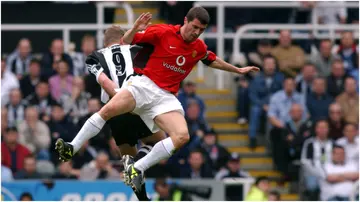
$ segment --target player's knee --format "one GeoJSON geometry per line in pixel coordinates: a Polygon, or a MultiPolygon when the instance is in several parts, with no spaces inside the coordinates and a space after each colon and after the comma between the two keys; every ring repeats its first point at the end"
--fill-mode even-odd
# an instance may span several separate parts
{"type": "Polygon", "coordinates": [[[99,114],[103,119],[107,121],[108,120],[112,118],[112,115],[115,110],[116,110],[114,106],[112,105],[106,104],[108,105],[103,106],[99,112],[99,114]]]}
{"type": "Polygon", "coordinates": [[[177,134],[177,141],[179,145],[180,146],[184,146],[188,141],[189,143],[190,137],[190,136],[187,130],[184,130],[184,131],[177,134]]]}

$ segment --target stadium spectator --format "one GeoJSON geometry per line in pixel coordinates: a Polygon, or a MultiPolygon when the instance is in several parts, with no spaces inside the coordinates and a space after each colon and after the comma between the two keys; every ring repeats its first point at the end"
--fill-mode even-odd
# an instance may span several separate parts
{"type": "Polygon", "coordinates": [[[21,93],[19,89],[14,89],[10,91],[10,101],[8,105],[6,105],[6,106],[8,114],[7,120],[8,118],[8,126],[13,127],[17,127],[19,123],[23,121],[24,119],[25,110],[26,106],[22,99],[22,97],[21,93]]]}
{"type": "Polygon", "coordinates": [[[199,145],[201,150],[202,150],[203,154],[205,154],[205,161],[211,164],[211,168],[216,172],[225,167],[228,160],[230,156],[229,152],[223,146],[218,143],[217,142],[217,135],[215,131],[211,130],[206,132],[203,138],[203,142],[199,145]]]}
{"type": "Polygon", "coordinates": [[[301,71],[301,74],[298,75],[295,80],[296,80],[296,91],[301,94],[304,100],[304,102],[305,104],[308,96],[311,92],[311,88],[313,80],[316,78],[317,74],[316,68],[315,68],[313,64],[308,63],[304,65],[301,71]]]}
{"type": "MultiPolygon", "coordinates": [[[[231,59],[231,63],[240,66],[256,66],[262,69],[263,65],[264,57],[267,56],[271,55],[272,45],[270,40],[264,39],[262,39],[258,42],[256,51],[251,52],[246,55],[242,53],[241,52],[239,56],[235,52],[231,59]]],[[[249,77],[250,76],[251,77],[255,75],[251,73],[250,74],[245,76],[249,77]]]]}
{"type": "Polygon", "coordinates": [[[100,152],[97,156],[95,161],[92,161],[84,166],[81,170],[79,179],[81,180],[85,180],[110,179],[115,179],[119,180],[120,176],[119,172],[114,169],[109,161],[109,157],[106,153],[100,152]]]}
{"type": "Polygon", "coordinates": [[[357,162],[355,163],[359,164],[359,141],[358,128],[355,124],[349,123],[345,125],[343,135],[344,133],[344,137],[341,138],[336,141],[336,144],[341,146],[345,149],[346,159],[347,162],[352,161],[357,162]]]}
{"type": "Polygon", "coordinates": [[[1,134],[4,134],[6,130],[8,127],[8,121],[7,117],[8,115],[7,108],[3,107],[2,109],[1,107],[1,134]]]}
{"type": "Polygon", "coordinates": [[[188,160],[187,164],[184,165],[184,168],[182,168],[180,174],[180,178],[200,179],[203,178],[212,178],[213,174],[210,166],[209,163],[205,162],[203,154],[200,150],[193,150],[195,151],[191,151],[188,160]]]}
{"type": "Polygon", "coordinates": [[[19,200],[22,201],[33,201],[33,197],[29,192],[25,192],[23,193],[22,193],[19,200]]]}
{"type": "Polygon", "coordinates": [[[88,114],[88,107],[87,105],[89,100],[91,96],[90,93],[89,93],[85,91],[85,87],[84,80],[80,77],[74,77],[73,81],[72,90],[71,94],[65,94],[60,98],[60,102],[64,108],[65,113],[72,117],[74,124],[78,122],[80,118],[88,114]]]}
{"type": "Polygon", "coordinates": [[[178,163],[170,163],[166,160],[162,160],[157,164],[145,171],[145,176],[149,178],[178,178],[180,174],[180,170],[178,166],[178,163]]]}
{"type": "Polygon", "coordinates": [[[328,110],[330,105],[333,101],[334,99],[327,94],[326,89],[326,80],[323,78],[319,77],[315,79],[314,80],[312,84],[312,91],[307,97],[307,101],[306,103],[308,111],[309,109],[310,116],[313,121],[320,119],[326,118],[328,114],[328,110]]]}
{"type": "Polygon", "coordinates": [[[78,77],[82,77],[88,74],[88,71],[85,65],[85,61],[86,57],[92,53],[96,48],[96,41],[94,36],[90,35],[86,35],[82,38],[81,47],[81,52],[75,52],[72,54],[69,55],[71,56],[73,63],[73,75],[78,77]]]}
{"type": "Polygon", "coordinates": [[[51,138],[50,137],[50,131],[48,127],[44,122],[39,120],[39,116],[38,111],[36,107],[28,107],[25,111],[25,120],[19,124],[18,128],[19,132],[19,142],[27,147],[32,153],[36,155],[38,160],[50,160],[50,155],[49,150],[51,138]]]}
{"type": "Polygon", "coordinates": [[[81,168],[85,165],[89,163],[96,158],[98,154],[94,147],[90,146],[89,143],[90,142],[85,142],[85,143],[80,149],[74,156],[72,160],[73,164],[73,169],[77,170],[75,171],[80,171],[81,168]]]}
{"type": "Polygon", "coordinates": [[[24,98],[25,98],[35,91],[35,88],[38,83],[40,83],[41,79],[40,74],[40,63],[38,60],[34,59],[32,60],[31,61],[29,67],[29,74],[25,75],[20,81],[20,88],[24,98]]]}
{"type": "Polygon", "coordinates": [[[4,182],[8,182],[13,181],[13,175],[11,170],[7,166],[1,165],[1,181],[4,182]]]}
{"type": "Polygon", "coordinates": [[[289,77],[284,80],[283,85],[283,90],[281,90],[272,95],[270,102],[267,116],[271,125],[270,133],[270,137],[273,150],[273,157],[275,165],[281,164],[281,162],[276,162],[281,158],[283,150],[283,142],[279,141],[280,136],[285,126],[286,121],[290,118],[289,112],[292,104],[296,103],[301,105],[303,110],[303,117],[306,118],[307,112],[305,104],[301,95],[295,91],[295,82],[293,78],[289,77]]]}
{"type": "Polygon", "coordinates": [[[31,43],[29,39],[25,38],[22,38],[18,43],[17,49],[12,53],[9,56],[7,60],[8,69],[14,74],[15,74],[18,80],[21,80],[25,74],[26,75],[29,71],[29,69],[30,63],[33,57],[32,58],[31,49],[31,43]]]}
{"type": "Polygon", "coordinates": [[[246,77],[242,75],[243,76],[235,77],[235,81],[237,84],[237,95],[236,106],[238,117],[237,123],[240,124],[245,124],[248,122],[249,116],[249,107],[250,103],[249,96],[249,82],[246,77]]]}
{"type": "Polygon", "coordinates": [[[305,139],[307,139],[311,134],[304,132],[309,129],[307,121],[303,116],[303,107],[299,104],[292,104],[289,114],[290,114],[290,119],[285,123],[285,127],[282,131],[281,139],[277,140],[284,142],[278,146],[277,150],[284,150],[277,155],[278,160],[275,160],[276,166],[284,175],[291,177],[295,170],[289,170],[290,163],[294,160],[300,159],[301,149],[302,149],[302,145],[305,139]]]}
{"type": "Polygon", "coordinates": [[[262,115],[268,112],[270,97],[277,91],[281,90],[284,77],[282,73],[276,71],[276,61],[274,57],[270,56],[265,56],[263,60],[263,71],[256,75],[253,80],[250,84],[249,91],[249,97],[252,104],[250,110],[250,124],[249,128],[250,146],[251,148],[255,148],[257,144],[256,143],[256,139],[257,129],[259,128],[260,122],[262,115]]]}
{"type": "MultiPolygon", "coordinates": [[[[223,169],[216,173],[215,179],[218,180],[222,180],[226,178],[251,178],[250,174],[242,169],[241,170],[240,157],[237,153],[232,153],[227,163],[227,168],[223,169]]],[[[226,199],[232,201],[236,201],[243,200],[242,196],[242,192],[243,188],[242,185],[238,186],[227,186],[226,189],[226,199]]]]}
{"type": "Polygon", "coordinates": [[[154,189],[158,195],[157,197],[152,200],[157,201],[192,201],[191,196],[185,192],[182,191],[175,186],[177,185],[170,185],[166,182],[165,178],[157,178],[155,181],[154,185],[154,189]]]}
{"type": "Polygon", "coordinates": [[[31,155],[30,155],[26,157],[25,156],[24,163],[24,168],[23,169],[16,172],[14,178],[17,179],[37,179],[41,178],[41,176],[37,171],[36,166],[36,162],[37,164],[35,157],[31,155]]]}
{"type": "Polygon", "coordinates": [[[68,65],[68,72],[72,73],[73,71],[73,63],[71,58],[68,54],[64,53],[64,48],[63,41],[60,39],[54,39],[51,44],[49,51],[43,54],[41,65],[42,69],[41,71],[42,75],[43,76],[47,79],[56,74],[57,69],[58,67],[58,63],[61,61],[65,61],[68,65]]]}
{"type": "Polygon", "coordinates": [[[288,76],[290,76],[295,77],[300,70],[303,65],[304,65],[305,59],[304,51],[298,46],[294,45],[292,45],[291,32],[288,30],[283,30],[280,32],[279,43],[276,47],[274,47],[271,53],[277,60],[279,64],[279,70],[288,76]]]}
{"type": "Polygon", "coordinates": [[[319,192],[319,175],[322,171],[322,166],[327,162],[331,161],[331,155],[333,146],[333,142],[328,138],[329,128],[327,120],[318,120],[315,125],[315,137],[312,137],[306,140],[303,147],[301,157],[301,161],[304,171],[304,179],[306,192],[306,196],[308,196],[309,200],[317,200],[319,192]]]}
{"type": "Polygon", "coordinates": [[[324,2],[317,2],[313,12],[314,12],[315,15],[319,24],[345,24],[347,20],[347,10],[345,6],[345,2],[341,1],[335,2],[328,1],[324,2]],[[328,4],[335,4],[331,6],[330,7],[325,5],[328,4]]]}
{"type": "Polygon", "coordinates": [[[347,73],[349,73],[353,70],[359,68],[359,64],[358,59],[359,56],[358,49],[357,45],[354,40],[353,33],[350,31],[344,31],[342,34],[341,39],[341,43],[336,51],[341,57],[344,62],[344,67],[347,73]]]}
{"type": "Polygon", "coordinates": [[[336,140],[342,137],[345,124],[345,120],[344,122],[341,106],[337,103],[332,103],[329,107],[329,115],[328,119],[330,131],[329,129],[329,138],[333,140],[336,140]]]}
{"type": "Polygon", "coordinates": [[[357,87],[355,78],[349,77],[347,78],[346,78],[344,86],[345,90],[344,92],[337,97],[336,98],[336,102],[341,106],[345,121],[348,122],[357,124],[359,121],[359,96],[357,92],[357,87]]]}
{"type": "MultiPolygon", "coordinates": [[[[271,41],[270,41],[266,39],[263,39],[259,41],[257,45],[257,51],[255,52],[250,52],[247,56],[247,65],[254,66],[256,66],[262,69],[264,65],[264,61],[265,57],[271,55],[272,46],[271,41]]],[[[275,62],[276,64],[276,61],[275,62]]]]}
{"type": "Polygon", "coordinates": [[[51,112],[51,108],[56,105],[58,104],[51,96],[49,92],[50,92],[49,85],[46,81],[42,81],[36,85],[35,92],[31,94],[25,99],[25,103],[29,106],[35,106],[38,108],[40,117],[41,120],[46,122],[50,120],[51,112]]]}
{"type": "Polygon", "coordinates": [[[311,63],[314,64],[317,70],[318,74],[318,76],[324,77],[328,77],[330,74],[332,67],[333,62],[340,56],[337,55],[332,53],[332,44],[331,40],[327,39],[323,39],[325,40],[321,40],[319,50],[319,52],[315,54],[311,55],[310,60],[311,63]]]}
{"type": "Polygon", "coordinates": [[[354,182],[359,179],[359,168],[357,164],[351,161],[345,161],[346,152],[345,148],[340,146],[334,146],[332,153],[332,161],[325,164],[323,168],[324,170],[323,178],[321,181],[321,187],[320,185],[321,193],[321,200],[334,201],[349,201],[350,197],[353,193],[354,182]]]}
{"type": "Polygon", "coordinates": [[[270,190],[270,182],[268,178],[264,176],[257,178],[255,183],[251,188],[245,199],[245,201],[268,201],[268,193],[270,190]]]}
{"type": "Polygon", "coordinates": [[[6,63],[4,58],[2,58],[1,61],[1,105],[2,107],[8,104],[9,100],[9,96],[10,92],[12,89],[16,89],[20,87],[19,82],[15,75],[10,71],[6,68],[6,63]]]}
{"type": "MultiPolygon", "coordinates": [[[[109,126],[105,125],[104,127],[96,136],[89,140],[89,144],[99,151],[99,150],[103,150],[109,152],[110,152],[111,131],[109,126]]],[[[80,119],[76,126],[76,131],[79,131],[89,117],[100,110],[101,106],[100,102],[97,98],[92,98],[87,101],[87,108],[88,114],[80,118],[80,119]]]]}
{"type": "Polygon", "coordinates": [[[275,190],[272,191],[271,190],[268,196],[268,200],[271,201],[281,201],[281,196],[279,192],[275,190]]]}
{"type": "Polygon", "coordinates": [[[206,107],[204,102],[203,99],[196,94],[196,84],[190,81],[187,81],[183,87],[183,89],[180,93],[179,91],[178,99],[182,105],[185,111],[189,106],[191,100],[196,100],[200,108],[200,118],[203,120],[205,120],[205,113],[206,107]]]}
{"type": "Polygon", "coordinates": [[[186,114],[186,119],[189,131],[189,134],[192,135],[199,133],[200,133],[204,134],[208,129],[208,127],[204,119],[201,118],[201,110],[200,106],[196,100],[189,100],[187,105],[186,114]]]}
{"type": "Polygon", "coordinates": [[[285,135],[281,136],[285,139],[286,143],[285,144],[289,150],[288,151],[288,152],[290,156],[290,160],[299,160],[301,155],[301,151],[303,146],[304,141],[309,138],[313,135],[313,122],[310,118],[308,119],[304,119],[303,114],[303,110],[302,105],[296,103],[291,106],[290,113],[290,120],[287,121],[284,128],[283,133],[285,135]]]}
{"type": "Polygon", "coordinates": [[[327,90],[331,96],[335,98],[337,96],[341,93],[342,93],[344,89],[344,85],[346,77],[348,77],[344,69],[343,61],[340,59],[335,59],[332,63],[331,74],[328,76],[327,81],[327,90]]]}
{"type": "Polygon", "coordinates": [[[73,76],[69,74],[69,67],[67,63],[67,62],[60,60],[57,65],[57,74],[51,77],[50,77],[49,81],[50,91],[52,96],[55,100],[59,102],[62,96],[71,96],[73,85],[73,76]]]}
{"type": "MultiPolygon", "coordinates": [[[[50,121],[46,123],[49,127],[51,135],[51,143],[50,150],[53,151],[55,146],[55,143],[56,139],[61,138],[69,142],[71,141],[76,131],[75,130],[75,126],[72,122],[69,117],[65,115],[63,108],[59,105],[54,105],[52,108],[51,117],[50,121]]],[[[54,153],[52,153],[52,162],[55,163],[58,161],[57,155],[54,153]]]]}
{"type": "Polygon", "coordinates": [[[66,162],[61,162],[58,167],[58,169],[55,175],[52,176],[53,179],[77,179],[77,175],[74,172],[72,166],[72,162],[70,161],[66,162]]]}

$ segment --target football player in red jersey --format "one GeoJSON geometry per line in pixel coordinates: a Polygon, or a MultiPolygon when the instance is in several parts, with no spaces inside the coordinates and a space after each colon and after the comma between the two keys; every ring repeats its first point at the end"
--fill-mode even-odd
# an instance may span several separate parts
{"type": "Polygon", "coordinates": [[[130,177],[131,185],[134,190],[140,191],[142,185],[144,180],[143,175],[144,171],[156,164],[161,160],[169,158],[175,151],[179,149],[189,141],[189,136],[182,106],[175,96],[179,89],[180,83],[189,74],[196,63],[200,60],[212,68],[219,69],[234,73],[243,74],[254,71],[259,71],[258,67],[250,67],[238,68],[226,62],[219,58],[212,52],[207,50],[207,47],[203,41],[197,38],[205,31],[210,19],[207,11],[201,7],[193,7],[187,14],[184,20],[184,25],[158,25],[148,26],[152,17],[150,13],[143,14],[134,24],[133,28],[127,31],[122,40],[123,43],[132,44],[149,44],[153,46],[153,51],[141,75],[132,77],[116,95],[97,113],[90,117],[91,123],[81,129],[79,133],[95,133],[101,129],[106,121],[117,115],[126,113],[131,111],[139,115],[154,134],[161,129],[167,133],[169,137],[155,144],[153,149],[144,157],[133,164],[130,156],[125,156],[125,174],[130,177]]]}

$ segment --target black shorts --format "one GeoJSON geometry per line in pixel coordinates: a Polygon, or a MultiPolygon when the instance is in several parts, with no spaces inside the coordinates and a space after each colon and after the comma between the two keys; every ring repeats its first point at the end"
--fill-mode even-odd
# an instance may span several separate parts
{"type": "Polygon", "coordinates": [[[128,144],[132,146],[136,145],[137,144],[139,139],[147,137],[152,135],[152,133],[148,128],[141,118],[137,115],[129,113],[128,113],[114,117],[108,121],[107,122],[109,125],[111,129],[113,138],[115,139],[117,145],[128,144]]]}

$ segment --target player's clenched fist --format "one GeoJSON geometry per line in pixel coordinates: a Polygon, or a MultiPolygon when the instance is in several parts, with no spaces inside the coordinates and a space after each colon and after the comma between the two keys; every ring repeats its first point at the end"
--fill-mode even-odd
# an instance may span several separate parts
{"type": "Polygon", "coordinates": [[[248,66],[246,67],[240,68],[238,69],[238,73],[243,74],[244,74],[252,72],[257,72],[261,70],[257,67],[253,66],[248,66]]]}
{"type": "Polygon", "coordinates": [[[148,12],[146,13],[142,13],[135,22],[133,28],[137,30],[135,31],[141,31],[145,30],[148,26],[150,24],[152,24],[150,22],[152,18],[152,14],[148,12]]]}

